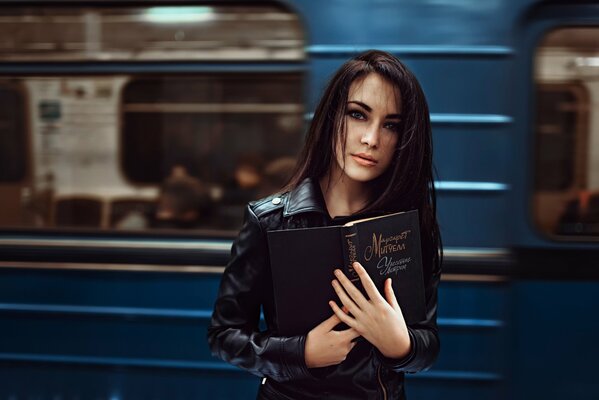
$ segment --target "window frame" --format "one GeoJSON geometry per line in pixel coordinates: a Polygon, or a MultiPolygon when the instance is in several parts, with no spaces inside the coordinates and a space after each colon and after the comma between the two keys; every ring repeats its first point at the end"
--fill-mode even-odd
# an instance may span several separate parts
{"type": "MultiPolygon", "coordinates": [[[[137,254],[139,248],[139,258],[146,259],[148,246],[167,252],[180,249],[190,255],[197,250],[202,254],[207,253],[222,255],[224,250],[227,254],[231,239],[236,235],[237,231],[206,231],[190,232],[179,230],[157,230],[121,231],[113,229],[105,230],[95,230],[75,228],[59,229],[52,227],[41,229],[30,227],[7,226],[0,228],[0,248],[14,249],[18,254],[20,246],[48,246],[49,254],[54,254],[52,249],[59,251],[73,247],[96,254],[94,249],[106,249],[117,248],[131,250],[131,254],[137,254]]],[[[103,61],[94,60],[78,61],[32,61],[8,62],[0,61],[0,78],[7,79],[36,76],[47,77],[77,76],[82,78],[95,75],[109,76],[137,74],[141,75],[164,74],[190,74],[250,72],[266,73],[271,72],[300,73],[304,108],[306,105],[306,91],[309,87],[308,76],[309,62],[308,53],[304,51],[304,58],[295,60],[273,59],[257,62],[250,60],[180,60],[175,63],[155,60],[103,61]]],[[[298,17],[305,49],[308,39],[305,21],[299,11],[280,1],[266,2],[298,17]]],[[[35,2],[26,1],[22,4],[7,4],[7,7],[36,6],[35,2]]],[[[107,2],[93,6],[102,7],[119,7],[117,2],[107,2]]],[[[74,7],[74,5],[50,2],[49,6],[62,7],[74,7]]],[[[160,3],[139,2],[135,6],[156,6],[160,3]]],[[[27,129],[29,129],[29,113],[27,108],[27,129]]],[[[166,262],[173,262],[169,256],[166,262]]],[[[61,258],[60,253],[53,256],[61,258]]]]}
{"type": "MultiPolygon", "coordinates": [[[[548,35],[558,30],[584,28],[591,28],[599,31],[599,21],[592,23],[574,23],[553,19],[537,26],[537,33],[529,48],[530,60],[529,79],[531,90],[530,96],[531,100],[529,111],[529,126],[528,131],[532,134],[529,140],[530,152],[533,161],[530,165],[532,169],[529,174],[528,190],[529,198],[527,214],[530,225],[540,237],[554,244],[560,243],[564,245],[570,244],[588,246],[599,241],[599,235],[564,235],[545,229],[539,225],[538,220],[537,202],[535,197],[537,193],[536,186],[537,161],[539,156],[537,152],[537,130],[536,117],[538,110],[538,101],[535,90],[539,84],[536,74],[536,69],[538,65],[538,49],[548,35]]],[[[578,160],[573,167],[573,182],[569,190],[575,189],[577,182],[577,173],[582,161],[578,160]]],[[[587,121],[580,124],[579,129],[590,128],[589,117],[587,121]]],[[[574,145],[575,152],[584,146],[580,143],[574,145]]],[[[590,137],[590,130],[586,129],[586,134],[583,134],[587,141],[590,137]]],[[[571,83],[576,80],[562,81],[558,84],[571,83]]],[[[584,180],[588,181],[588,175],[585,170],[584,180]]],[[[588,159],[588,153],[585,152],[585,163],[588,159]]],[[[568,201],[563,201],[564,208],[568,201]]],[[[588,118],[591,112],[586,112],[588,118]]],[[[585,87],[580,93],[586,91],[585,87]]]]}
{"type": "Polygon", "coordinates": [[[26,183],[30,179],[31,171],[31,140],[30,135],[31,135],[29,123],[30,115],[29,109],[27,108],[28,100],[27,92],[20,82],[13,82],[7,81],[5,77],[0,76],[0,87],[7,88],[17,95],[20,109],[24,120],[21,127],[21,132],[16,132],[21,134],[23,138],[21,145],[23,146],[21,153],[21,157],[23,160],[22,167],[22,171],[19,178],[14,180],[8,180],[4,181],[0,180],[0,185],[17,185],[26,183]]]}

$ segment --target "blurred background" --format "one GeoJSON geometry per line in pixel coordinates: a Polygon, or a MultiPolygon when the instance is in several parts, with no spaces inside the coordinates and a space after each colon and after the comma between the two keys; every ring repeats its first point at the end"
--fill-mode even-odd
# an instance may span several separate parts
{"type": "Polygon", "coordinates": [[[363,50],[375,48],[391,52],[404,61],[420,80],[430,104],[434,138],[439,216],[446,256],[438,306],[442,352],[433,370],[406,377],[409,399],[599,399],[596,373],[599,290],[599,4],[591,1],[475,0],[387,0],[175,1],[0,1],[0,368],[0,399],[253,399],[260,379],[211,358],[205,336],[218,284],[247,202],[278,191],[290,176],[315,106],[329,77],[344,61],[363,50]]]}

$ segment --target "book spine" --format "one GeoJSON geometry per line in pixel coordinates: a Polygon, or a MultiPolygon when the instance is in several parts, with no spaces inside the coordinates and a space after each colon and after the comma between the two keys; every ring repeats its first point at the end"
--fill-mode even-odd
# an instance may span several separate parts
{"type": "Polygon", "coordinates": [[[357,252],[359,247],[358,246],[358,240],[359,240],[356,226],[349,226],[347,227],[343,227],[342,232],[342,240],[343,256],[346,269],[346,274],[351,281],[354,282],[359,281],[359,277],[357,273],[353,267],[353,263],[358,260],[357,252]]]}

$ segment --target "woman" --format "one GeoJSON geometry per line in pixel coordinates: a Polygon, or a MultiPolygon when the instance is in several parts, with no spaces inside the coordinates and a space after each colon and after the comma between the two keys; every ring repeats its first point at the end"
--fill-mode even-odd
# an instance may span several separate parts
{"type": "MultiPolygon", "coordinates": [[[[401,399],[405,398],[403,373],[420,371],[430,367],[438,354],[439,344],[436,322],[437,298],[442,252],[436,216],[435,194],[432,173],[432,144],[428,107],[422,90],[416,79],[399,60],[384,51],[367,51],[346,62],[331,80],[316,110],[300,160],[286,190],[281,194],[250,203],[246,209],[245,222],[232,249],[232,258],[223,276],[208,334],[212,354],[264,378],[258,394],[259,399],[401,399]],[[339,270],[331,277],[333,286],[343,305],[343,311],[331,301],[331,317],[312,329],[307,335],[285,337],[278,335],[266,235],[266,231],[342,224],[355,219],[418,208],[420,217],[427,317],[415,325],[407,326],[387,280],[384,294],[375,293],[366,299],[339,270]],[[267,327],[263,332],[258,326],[262,306],[267,327]],[[342,321],[350,328],[340,332],[332,329],[342,321]]],[[[371,281],[358,265],[356,270],[366,288],[371,281]]]]}

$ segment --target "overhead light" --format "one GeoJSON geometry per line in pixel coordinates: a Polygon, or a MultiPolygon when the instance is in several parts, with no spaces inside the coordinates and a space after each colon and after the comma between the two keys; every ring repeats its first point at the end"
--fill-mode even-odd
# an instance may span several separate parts
{"type": "Polygon", "coordinates": [[[577,67],[599,67],[599,57],[576,57],[574,62],[577,67]]]}
{"type": "Polygon", "coordinates": [[[214,11],[213,7],[202,6],[200,7],[152,7],[147,10],[144,15],[144,19],[149,22],[156,23],[171,23],[200,22],[209,21],[214,19],[214,11]]]}

